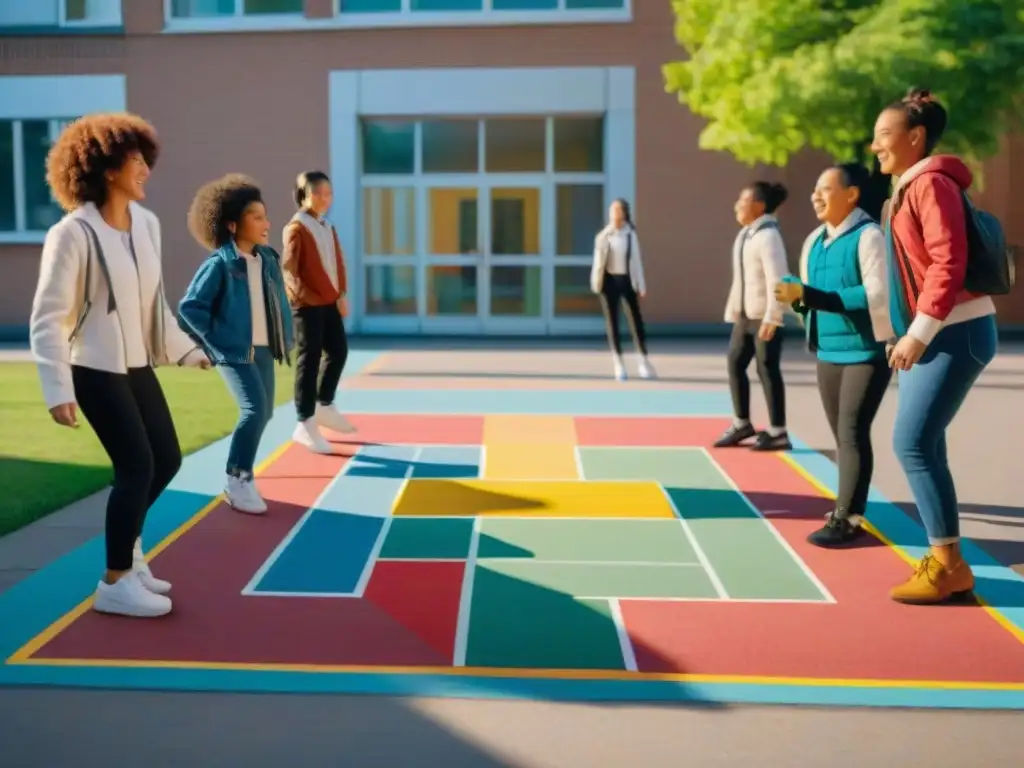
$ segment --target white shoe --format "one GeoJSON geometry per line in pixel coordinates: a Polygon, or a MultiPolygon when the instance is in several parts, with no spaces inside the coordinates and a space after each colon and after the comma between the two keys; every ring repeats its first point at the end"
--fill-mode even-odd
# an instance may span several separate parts
{"type": "Polygon", "coordinates": [[[616,357],[614,361],[614,375],[617,381],[624,381],[627,377],[625,367],[621,358],[616,357]]]}
{"type": "Polygon", "coordinates": [[[163,616],[172,610],[172,601],[166,596],[155,594],[146,588],[135,571],[130,571],[113,584],[100,581],[94,596],[94,610],[103,613],[145,618],[163,616]]]}
{"type": "Polygon", "coordinates": [[[172,587],[170,582],[155,577],[152,572],[148,563],[145,559],[141,544],[141,540],[137,538],[133,558],[133,566],[132,570],[137,574],[143,586],[152,593],[160,595],[166,595],[171,591],[172,587]]]}
{"type": "Polygon", "coordinates": [[[255,515],[265,513],[267,509],[266,504],[257,491],[254,481],[251,477],[245,478],[229,475],[226,482],[225,491],[229,505],[237,511],[255,515]]]}
{"type": "Polygon", "coordinates": [[[333,404],[329,405],[318,404],[316,408],[315,417],[315,421],[318,425],[338,433],[351,434],[356,432],[357,430],[346,417],[339,412],[333,404]]]}
{"type": "Polygon", "coordinates": [[[641,357],[639,361],[638,368],[639,376],[643,379],[657,379],[657,374],[653,366],[646,357],[641,357]]]}
{"type": "Polygon", "coordinates": [[[320,432],[315,422],[315,419],[310,419],[298,424],[293,433],[292,440],[297,443],[304,446],[314,453],[325,454],[332,454],[332,448],[320,432]]]}

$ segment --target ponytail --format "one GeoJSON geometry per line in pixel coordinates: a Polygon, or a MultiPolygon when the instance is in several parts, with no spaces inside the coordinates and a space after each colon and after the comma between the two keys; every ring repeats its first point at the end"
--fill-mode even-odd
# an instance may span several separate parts
{"type": "Polygon", "coordinates": [[[299,174],[296,180],[294,194],[294,199],[296,204],[299,209],[303,208],[316,185],[322,182],[329,182],[329,177],[324,173],[320,171],[308,171],[299,174]]]}

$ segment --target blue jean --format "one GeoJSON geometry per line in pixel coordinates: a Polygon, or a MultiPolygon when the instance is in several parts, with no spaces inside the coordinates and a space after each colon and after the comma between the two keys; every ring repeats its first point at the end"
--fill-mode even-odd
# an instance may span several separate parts
{"type": "Polygon", "coordinates": [[[239,408],[239,419],[231,438],[226,467],[228,474],[252,475],[260,440],[273,412],[275,390],[274,361],[268,346],[255,347],[254,361],[238,364],[222,364],[217,367],[239,408]]]}
{"type": "Polygon", "coordinates": [[[947,457],[946,431],[980,374],[996,355],[997,331],[994,314],[945,327],[936,335],[919,362],[908,371],[899,372],[898,404],[894,433],[894,450],[906,476],[931,545],[955,544],[959,539],[959,518],[956,492],[947,457]]]}

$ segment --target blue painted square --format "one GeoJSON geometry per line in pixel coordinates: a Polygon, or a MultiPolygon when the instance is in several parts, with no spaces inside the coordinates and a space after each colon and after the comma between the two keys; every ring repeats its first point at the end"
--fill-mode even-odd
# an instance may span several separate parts
{"type": "Polygon", "coordinates": [[[479,477],[480,457],[480,446],[473,446],[444,445],[442,446],[426,446],[421,449],[413,466],[412,478],[458,479],[475,478],[479,477]]]}
{"type": "Polygon", "coordinates": [[[334,594],[348,594],[354,591],[366,566],[384,523],[383,518],[314,510],[301,528],[284,549],[256,587],[254,592],[334,594]]]}
{"type": "Polygon", "coordinates": [[[346,474],[355,477],[370,477],[404,479],[409,471],[410,465],[409,461],[383,458],[361,458],[353,459],[348,468],[346,474]]]}

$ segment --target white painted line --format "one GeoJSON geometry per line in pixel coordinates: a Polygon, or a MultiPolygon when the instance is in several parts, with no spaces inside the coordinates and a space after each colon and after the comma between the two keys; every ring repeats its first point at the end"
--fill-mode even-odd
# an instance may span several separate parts
{"type": "Polygon", "coordinates": [[[273,566],[297,535],[316,509],[320,506],[339,480],[346,475],[358,456],[363,447],[359,448],[353,456],[348,458],[340,470],[327,484],[319,495],[279,543],[241,591],[243,596],[262,595],[269,595],[272,593],[262,592],[256,592],[256,587],[273,566]]]}
{"type": "Polygon", "coordinates": [[[573,447],[574,454],[574,458],[577,474],[577,479],[581,481],[585,481],[586,477],[584,469],[579,445],[578,444],[573,447]]]}
{"type": "Polygon", "coordinates": [[[772,534],[793,559],[828,602],[835,603],[835,599],[816,575],[807,565],[775,527],[752,502],[705,447],[704,452],[711,463],[717,469],[731,489],[736,492],[747,506],[765,525],[772,534]]]}
{"type": "Polygon", "coordinates": [[[636,672],[638,667],[633,646],[624,622],[620,604],[617,599],[612,599],[608,601],[611,614],[616,630],[626,671],[636,672]]]}
{"type": "Polygon", "coordinates": [[[523,557],[484,557],[478,559],[482,562],[491,563],[523,563],[535,565],[568,565],[591,566],[645,566],[668,567],[691,567],[704,568],[703,564],[699,562],[628,561],[588,560],[538,559],[523,557]]]}
{"type": "Polygon", "coordinates": [[[486,479],[487,451],[486,445],[482,444],[479,446],[480,454],[477,479],[486,479]]]}
{"type": "Polygon", "coordinates": [[[719,598],[724,600],[729,599],[728,593],[706,554],[703,550],[685,518],[675,504],[667,490],[659,484],[664,496],[680,523],[693,548],[695,553],[706,572],[719,598]]]}
{"type": "Polygon", "coordinates": [[[453,657],[453,667],[465,667],[473,588],[482,524],[482,517],[474,517],[474,522],[470,545],[466,560],[463,581],[461,590],[453,657]]]}
{"type": "Polygon", "coordinates": [[[575,600],[615,600],[633,602],[678,602],[682,603],[697,602],[712,602],[750,604],[802,604],[830,606],[837,604],[823,599],[778,599],[740,598],[694,597],[612,597],[605,595],[599,596],[575,596],[575,600]]]}
{"type": "Polygon", "coordinates": [[[423,447],[417,447],[409,461],[405,476],[392,503],[391,513],[384,517],[383,523],[355,587],[352,593],[358,597],[362,597],[374,570],[381,550],[394,518],[394,509],[401,498],[415,469],[416,464],[423,452],[423,447]]]}

